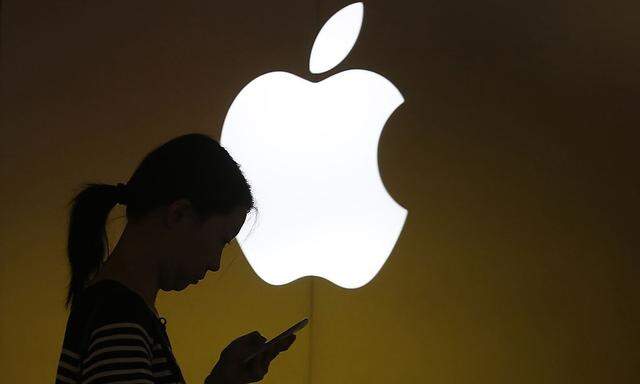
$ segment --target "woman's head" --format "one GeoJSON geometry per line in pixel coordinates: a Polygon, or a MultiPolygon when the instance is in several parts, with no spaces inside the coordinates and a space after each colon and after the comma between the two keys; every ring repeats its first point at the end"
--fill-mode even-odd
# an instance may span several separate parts
{"type": "MultiPolygon", "coordinates": [[[[241,172],[240,167],[216,140],[204,134],[187,134],[173,139],[155,149],[144,158],[126,185],[125,199],[127,223],[144,231],[153,231],[157,239],[152,246],[159,252],[157,259],[160,264],[160,278],[168,286],[178,279],[197,279],[209,269],[218,270],[222,247],[236,235],[249,211],[255,208],[250,186],[241,172]]],[[[109,213],[121,197],[121,191],[115,185],[99,184],[88,184],[73,198],[70,216],[67,252],[71,270],[71,276],[66,303],[68,307],[76,295],[80,293],[89,279],[97,272],[106,256],[107,244],[105,225],[109,213]]]]}

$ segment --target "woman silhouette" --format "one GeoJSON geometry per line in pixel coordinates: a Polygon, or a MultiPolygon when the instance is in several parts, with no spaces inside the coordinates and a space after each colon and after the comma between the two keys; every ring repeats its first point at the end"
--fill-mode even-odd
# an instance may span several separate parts
{"type": "MultiPolygon", "coordinates": [[[[166,321],[154,307],[158,289],[179,291],[203,278],[207,270],[219,271],[222,250],[239,232],[249,211],[255,208],[251,190],[238,165],[217,141],[205,134],[188,134],[176,138],[158,147],[145,157],[126,185],[87,184],[71,201],[67,254],[72,272],[65,305],[70,309],[57,371],[56,383],[104,384],[109,383],[184,383],[184,379],[172,352],[165,326],[166,321]],[[116,246],[105,261],[108,252],[105,225],[109,212],[118,203],[126,205],[127,224],[116,246]]],[[[293,335],[242,365],[244,359],[263,345],[267,340],[257,331],[235,339],[221,352],[220,357],[205,380],[207,384],[241,384],[260,381],[268,371],[270,362],[281,352],[288,349],[295,339],[293,335]]]]}

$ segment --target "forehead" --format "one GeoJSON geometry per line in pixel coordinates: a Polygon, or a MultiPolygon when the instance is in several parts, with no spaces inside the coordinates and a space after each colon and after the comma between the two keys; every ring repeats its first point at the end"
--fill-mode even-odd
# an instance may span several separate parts
{"type": "Polygon", "coordinates": [[[224,215],[222,214],[214,214],[206,221],[205,225],[213,230],[223,231],[230,236],[235,236],[242,226],[245,220],[246,214],[244,210],[240,209],[236,209],[229,214],[224,215]]]}
{"type": "Polygon", "coordinates": [[[231,227],[233,237],[234,236],[235,236],[237,232],[239,232],[246,218],[246,212],[242,209],[237,209],[230,214],[227,219],[231,227]]]}

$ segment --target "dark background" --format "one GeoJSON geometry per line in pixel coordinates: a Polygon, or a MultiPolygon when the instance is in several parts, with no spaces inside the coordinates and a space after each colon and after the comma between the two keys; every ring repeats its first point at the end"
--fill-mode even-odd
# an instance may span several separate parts
{"type": "MultiPolygon", "coordinates": [[[[84,1],[32,2],[2,1],[2,129],[1,152],[3,228],[0,240],[1,369],[5,382],[39,383],[53,380],[67,316],[62,305],[68,276],[65,255],[67,203],[82,182],[126,182],[142,157],[155,146],[186,132],[204,132],[218,139],[226,111],[241,87],[260,74],[280,69],[316,82],[350,68],[368,69],[387,77],[406,99],[389,119],[379,142],[379,167],[388,192],[409,211],[405,227],[388,261],[372,282],[357,290],[345,290],[323,279],[306,277],[285,286],[271,287],[256,276],[235,244],[223,260],[223,271],[234,256],[233,268],[184,292],[159,295],[159,310],[167,318],[174,351],[188,382],[201,382],[231,339],[256,329],[271,338],[303,316],[311,317],[310,327],[301,332],[295,345],[273,363],[265,383],[421,382],[436,383],[633,383],[640,374],[638,226],[639,202],[638,108],[640,79],[640,5],[631,1],[364,1],[364,24],[354,48],[344,61],[327,73],[311,76],[307,66],[315,35],[328,18],[350,1],[219,2],[215,1],[84,1]]],[[[115,243],[123,224],[122,211],[115,210],[109,238],[115,243]]]]}

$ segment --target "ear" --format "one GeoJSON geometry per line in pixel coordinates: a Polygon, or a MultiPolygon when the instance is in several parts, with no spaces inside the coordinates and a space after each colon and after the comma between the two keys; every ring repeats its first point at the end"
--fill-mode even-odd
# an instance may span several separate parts
{"type": "Polygon", "coordinates": [[[186,222],[190,224],[195,221],[195,217],[193,207],[189,199],[185,198],[181,198],[174,201],[168,205],[165,214],[165,224],[167,228],[173,228],[186,222]]]}

